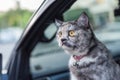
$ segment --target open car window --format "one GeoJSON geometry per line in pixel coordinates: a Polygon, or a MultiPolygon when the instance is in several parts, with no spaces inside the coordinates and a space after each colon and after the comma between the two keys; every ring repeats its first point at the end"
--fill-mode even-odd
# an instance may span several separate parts
{"type": "MultiPolygon", "coordinates": [[[[120,36],[119,38],[120,32],[120,26],[119,28],[120,22],[120,16],[115,16],[114,14],[114,10],[118,7],[113,5],[118,5],[118,3],[114,0],[109,1],[107,0],[94,0],[86,1],[77,0],[76,2],[72,4],[70,8],[60,15],[58,16],[62,16],[64,21],[69,21],[76,20],[84,10],[88,15],[90,21],[93,26],[92,29],[93,29],[96,36],[99,39],[106,45],[111,52],[112,55],[115,56],[120,55],[120,48],[119,50],[120,42],[120,36]]],[[[30,68],[32,76],[35,77],[35,74],[39,75],[39,76],[52,74],[55,73],[63,71],[68,69],[68,61],[70,56],[66,54],[65,53],[58,45],[57,40],[56,42],[55,34],[57,30],[57,28],[54,23],[55,22],[49,23],[49,26],[42,32],[44,32],[43,37],[46,39],[38,42],[37,43],[31,53],[30,60],[30,68]],[[45,41],[47,39],[50,41],[45,41]],[[54,39],[51,39],[52,38],[54,39]],[[52,40],[49,40],[50,39],[52,40]]],[[[46,23],[47,25],[47,22],[46,23]]]]}
{"type": "MultiPolygon", "coordinates": [[[[31,72],[34,74],[39,74],[43,75],[57,72],[64,70],[66,68],[67,70],[67,65],[66,65],[68,62],[69,56],[65,54],[63,50],[62,49],[58,47],[57,42],[55,36],[54,39],[51,41],[46,42],[46,40],[41,42],[38,42],[34,49],[33,50],[31,54],[30,62],[31,72]]],[[[48,39],[54,36],[57,30],[57,28],[54,23],[51,23],[44,32],[44,34],[48,39]]]]}

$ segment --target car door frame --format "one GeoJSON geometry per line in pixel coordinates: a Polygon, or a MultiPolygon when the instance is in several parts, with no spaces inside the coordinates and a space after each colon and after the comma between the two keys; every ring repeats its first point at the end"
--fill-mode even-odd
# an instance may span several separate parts
{"type": "Polygon", "coordinates": [[[14,49],[11,56],[9,61],[6,67],[6,68],[8,71],[8,79],[11,80],[31,80],[31,76],[30,72],[29,61],[30,53],[37,43],[42,36],[43,34],[44,36],[43,31],[45,30],[46,26],[50,25],[44,24],[47,22],[54,22],[53,18],[54,19],[57,18],[63,20],[62,16],[59,16],[65,11],[69,8],[71,4],[77,0],[45,0],[43,3],[33,16],[31,20],[29,22],[26,29],[25,30],[20,39],[17,43],[17,44],[14,49]],[[64,5],[64,9],[63,7],[64,5]]]}

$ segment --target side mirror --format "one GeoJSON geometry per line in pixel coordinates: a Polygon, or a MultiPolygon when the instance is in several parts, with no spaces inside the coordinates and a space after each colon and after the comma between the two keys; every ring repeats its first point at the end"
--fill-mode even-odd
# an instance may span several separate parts
{"type": "Polygon", "coordinates": [[[2,80],[2,54],[0,52],[0,80],[2,80]]]}

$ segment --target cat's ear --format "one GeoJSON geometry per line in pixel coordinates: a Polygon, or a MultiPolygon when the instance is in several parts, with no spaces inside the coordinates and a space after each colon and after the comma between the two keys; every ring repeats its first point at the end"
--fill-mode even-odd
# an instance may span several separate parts
{"type": "Polygon", "coordinates": [[[84,11],[80,16],[77,21],[77,23],[79,26],[83,26],[88,27],[89,23],[88,17],[86,13],[84,11]]]}
{"type": "Polygon", "coordinates": [[[55,19],[55,23],[58,27],[62,25],[63,23],[61,20],[55,19]]]}

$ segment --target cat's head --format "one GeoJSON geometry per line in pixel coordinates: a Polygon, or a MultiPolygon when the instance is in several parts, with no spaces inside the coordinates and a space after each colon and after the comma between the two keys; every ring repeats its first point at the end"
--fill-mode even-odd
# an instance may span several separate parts
{"type": "Polygon", "coordinates": [[[57,39],[59,46],[63,48],[66,52],[74,55],[84,51],[86,49],[87,49],[90,44],[91,39],[92,35],[92,32],[89,24],[88,15],[87,17],[86,13],[82,13],[78,19],[74,21],[64,22],[59,20],[55,20],[56,25],[59,27],[56,35],[57,37],[57,39]]]}

